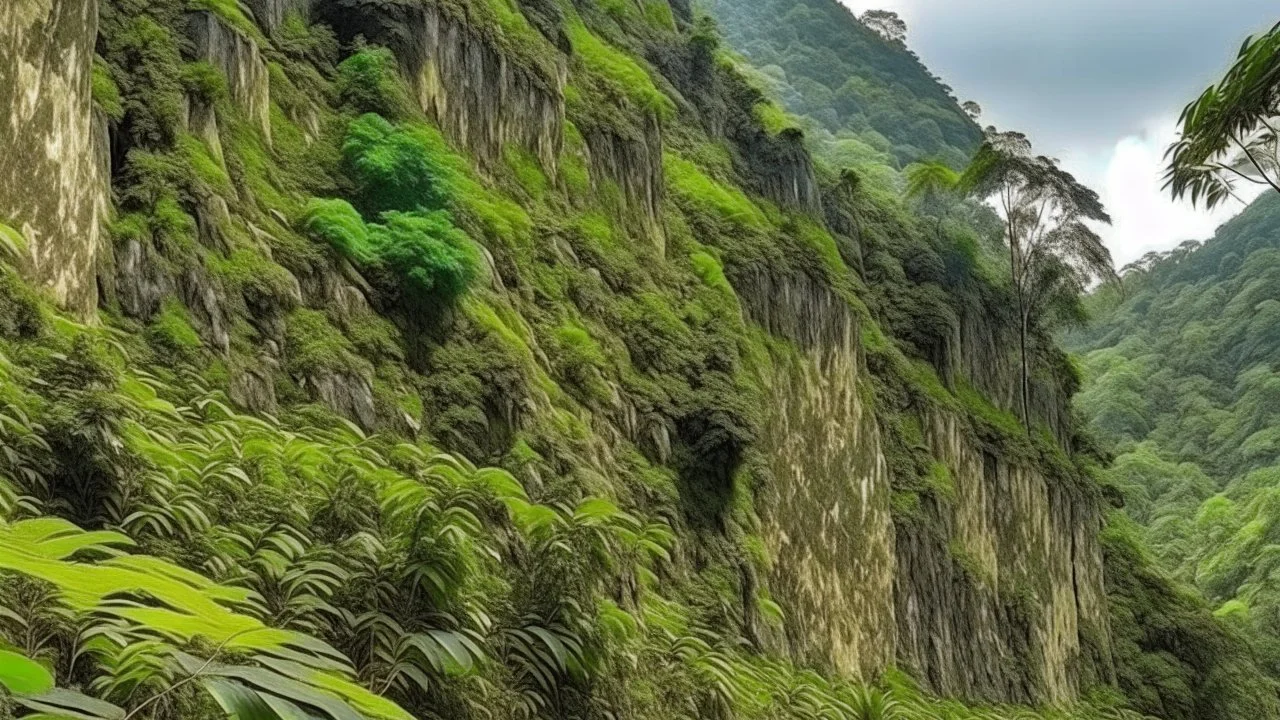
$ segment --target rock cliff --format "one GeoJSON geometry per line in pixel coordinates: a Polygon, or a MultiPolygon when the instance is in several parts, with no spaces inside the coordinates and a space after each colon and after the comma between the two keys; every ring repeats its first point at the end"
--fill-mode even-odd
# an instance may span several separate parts
{"type": "Polygon", "coordinates": [[[98,7],[96,0],[15,0],[0,7],[0,157],[0,220],[20,230],[29,242],[31,278],[48,288],[59,304],[80,314],[91,314],[97,304],[96,261],[100,251],[102,226],[106,219],[109,169],[105,121],[95,114],[91,90],[98,7]]]}
{"type": "MultiPolygon", "coordinates": [[[[1099,503],[1070,457],[1069,382],[1039,393],[1037,407],[1060,441],[1047,448],[984,427],[981,414],[1009,404],[1009,368],[999,350],[1008,330],[980,311],[955,312],[942,352],[910,358],[864,305],[862,225],[868,210],[843,206],[837,180],[810,158],[799,130],[769,131],[756,116],[763,97],[695,30],[687,2],[604,8],[593,3],[331,2],[253,1],[254,33],[211,10],[180,11],[185,62],[208,64],[226,80],[227,104],[186,91],[169,140],[136,149],[198,169],[141,192],[137,172],[114,178],[134,223],[114,230],[115,266],[105,314],[171,357],[202,365],[205,378],[243,409],[274,414],[319,403],[370,432],[419,437],[511,470],[533,494],[570,506],[589,490],[674,527],[679,549],[642,581],[604,569],[563,593],[639,615],[646,594],[664,592],[688,604],[683,623],[711,627],[725,642],[866,681],[900,665],[936,693],[990,701],[1062,704],[1112,677],[1101,560],[1099,503]],[[343,61],[371,43],[391,48],[412,107],[403,118],[373,118],[387,143],[364,165],[341,134],[374,111],[335,100],[343,61]],[[365,195],[390,165],[394,191],[426,181],[429,190],[405,207],[378,207],[365,195]],[[294,12],[318,20],[304,49],[273,44],[294,12]],[[433,272],[467,265],[476,263],[458,301],[445,302],[433,272]],[[308,119],[286,111],[284,95],[314,86],[308,119]],[[961,402],[956,379],[966,379],[995,402],[976,409],[961,402]],[[770,595],[782,606],[780,629],[763,619],[770,595]],[[423,229],[409,241],[393,233],[406,216],[423,229]],[[346,208],[337,236],[319,210],[346,208]],[[411,152],[422,162],[401,173],[396,152],[411,152]],[[409,257],[421,245],[437,255],[409,257]]],[[[34,249],[29,274],[69,308],[89,314],[99,302],[94,277],[111,168],[90,93],[97,6],[88,0],[19,0],[0,10],[0,102],[8,111],[0,152],[11,158],[0,174],[0,220],[21,227],[34,249]]],[[[894,205],[893,234],[920,233],[894,205]]]]}

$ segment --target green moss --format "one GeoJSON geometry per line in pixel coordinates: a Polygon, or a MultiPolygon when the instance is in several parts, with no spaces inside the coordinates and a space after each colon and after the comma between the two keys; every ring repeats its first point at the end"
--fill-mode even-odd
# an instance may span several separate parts
{"type": "Polygon", "coordinates": [[[530,198],[539,202],[545,198],[550,186],[538,160],[530,153],[515,145],[509,145],[504,148],[504,159],[519,185],[530,198]]]}
{"type": "Polygon", "coordinates": [[[689,256],[695,272],[706,286],[728,296],[736,298],[736,292],[726,277],[720,261],[714,256],[705,252],[694,252],[689,256]]]}
{"type": "Polygon", "coordinates": [[[643,9],[645,18],[651,26],[661,30],[673,32],[677,29],[674,15],[669,0],[643,0],[643,9]]]}
{"type": "Polygon", "coordinates": [[[192,10],[206,10],[216,15],[229,26],[261,44],[266,44],[266,39],[262,32],[243,10],[239,0],[187,0],[188,8],[192,10]]]}
{"type": "Polygon", "coordinates": [[[180,137],[178,147],[181,154],[199,180],[211,191],[223,197],[235,197],[230,178],[220,162],[213,155],[209,148],[200,140],[192,136],[184,134],[180,137]]]}
{"type": "Polygon", "coordinates": [[[1025,427],[1012,412],[1006,411],[996,407],[983,395],[966,382],[961,381],[958,385],[956,395],[969,415],[988,428],[999,432],[1007,437],[1020,438],[1026,435],[1025,427]]]}
{"type": "Polygon", "coordinates": [[[260,312],[278,309],[288,310],[293,306],[297,285],[296,281],[287,270],[254,249],[240,248],[225,257],[214,253],[206,257],[205,263],[211,274],[220,279],[230,291],[240,293],[251,306],[260,312]]]}
{"type": "Polygon", "coordinates": [[[594,34],[575,14],[566,21],[566,28],[575,55],[589,71],[602,78],[615,89],[619,96],[627,98],[638,108],[664,118],[670,118],[675,112],[674,103],[665,94],[658,90],[648,72],[633,59],[594,34]]]}
{"type": "Polygon", "coordinates": [[[791,224],[794,235],[806,246],[816,253],[833,279],[845,277],[848,271],[837,245],[836,241],[829,231],[807,216],[795,216],[791,224]]]}
{"type": "Polygon", "coordinates": [[[147,332],[148,339],[162,357],[175,357],[181,359],[189,359],[203,344],[199,335],[192,326],[185,305],[170,297],[163,302],[160,312],[153,318],[147,332]]]}
{"type": "Polygon", "coordinates": [[[926,484],[935,497],[950,501],[956,499],[956,490],[953,477],[947,465],[938,461],[934,461],[924,479],[926,484]]]}
{"type": "Polygon", "coordinates": [[[588,197],[591,190],[591,178],[586,162],[587,153],[585,141],[577,127],[571,121],[566,121],[564,129],[564,146],[559,167],[560,177],[565,187],[568,197],[580,201],[588,197]]]}
{"type": "Polygon", "coordinates": [[[763,101],[753,106],[753,115],[767,133],[773,136],[779,136],[784,130],[795,129],[797,125],[778,104],[768,101],[763,101]]]}
{"type": "Polygon", "coordinates": [[[369,373],[368,363],[356,356],[352,345],[342,332],[331,324],[323,312],[309,309],[297,309],[288,316],[286,327],[286,348],[287,370],[295,376],[310,377],[322,372],[343,373],[365,375],[369,373]]]}
{"type": "Polygon", "coordinates": [[[100,57],[96,57],[93,65],[91,91],[93,99],[98,108],[111,120],[118,121],[124,117],[125,111],[119,87],[113,78],[109,67],[100,57]]]}
{"type": "Polygon", "coordinates": [[[683,204],[709,214],[733,226],[764,233],[772,228],[768,218],[739,188],[721,184],[705,174],[694,164],[685,160],[674,152],[664,154],[664,168],[669,186],[683,204]]]}
{"type": "Polygon", "coordinates": [[[209,63],[204,61],[184,63],[181,70],[181,81],[189,96],[211,105],[215,105],[229,97],[227,81],[222,72],[209,63]]]}
{"type": "Polygon", "coordinates": [[[956,408],[956,399],[943,385],[934,367],[925,361],[911,359],[906,366],[907,373],[906,378],[913,388],[919,391],[926,397],[944,408],[956,408]]]}

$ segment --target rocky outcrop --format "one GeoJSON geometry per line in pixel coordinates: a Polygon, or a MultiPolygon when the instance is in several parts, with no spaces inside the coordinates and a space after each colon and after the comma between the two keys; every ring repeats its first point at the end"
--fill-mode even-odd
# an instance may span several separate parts
{"type": "Polygon", "coordinates": [[[786,640],[793,655],[805,662],[833,665],[843,673],[870,680],[892,664],[909,670],[937,693],[980,700],[1039,703],[1075,700],[1084,684],[1111,674],[1099,533],[1102,521],[1098,500],[1032,466],[1013,463],[984,448],[955,415],[935,410],[919,417],[924,445],[946,471],[946,487],[924,496],[914,513],[893,513],[895,470],[888,464],[859,349],[856,317],[821,284],[804,277],[780,277],[762,273],[735,284],[750,317],[773,334],[793,341],[792,349],[775,349],[773,367],[763,379],[771,400],[759,447],[769,464],[769,481],[757,494],[766,542],[773,552],[771,587],[788,611],[786,640]]]}
{"type": "Polygon", "coordinates": [[[393,44],[417,101],[453,141],[466,148],[483,163],[490,165],[501,160],[504,147],[512,142],[537,157],[550,176],[554,175],[562,145],[565,112],[564,93],[567,69],[560,57],[545,59],[550,69],[516,62],[482,32],[434,5],[399,8],[405,15],[396,19],[396,26],[404,29],[383,41],[393,44]]]}
{"type": "Polygon", "coordinates": [[[613,184],[618,190],[620,220],[625,226],[634,230],[637,236],[656,237],[661,233],[661,206],[664,184],[663,159],[663,142],[660,123],[657,118],[649,116],[644,119],[637,137],[625,137],[610,129],[588,129],[583,131],[588,155],[588,165],[593,184],[598,192],[608,197],[607,184],[613,184]]]}
{"type": "Polygon", "coordinates": [[[764,385],[770,410],[760,434],[760,447],[769,465],[770,482],[757,492],[765,543],[772,551],[771,589],[787,611],[786,631],[787,651],[803,663],[832,666],[848,676],[871,680],[894,662],[896,645],[894,593],[896,555],[894,527],[890,511],[891,482],[872,408],[862,390],[863,370],[858,351],[857,326],[844,303],[807,278],[789,282],[765,275],[752,279],[753,289],[739,288],[750,313],[764,327],[804,349],[777,355],[764,385]]]}
{"type": "Polygon", "coordinates": [[[756,189],[760,194],[782,206],[808,212],[819,218],[822,214],[821,194],[811,156],[805,147],[803,133],[797,129],[786,129],[775,137],[769,137],[761,131],[760,137],[747,144],[744,153],[756,189]]]}
{"type": "Polygon", "coordinates": [[[1071,702],[1079,697],[1083,677],[1108,676],[1110,660],[1099,535],[1103,519],[1097,501],[1031,467],[1011,463],[975,443],[953,415],[933,414],[924,420],[927,446],[948,471],[953,486],[949,498],[927,500],[923,520],[898,527],[896,595],[898,638],[896,656],[901,667],[913,669],[938,693],[971,698],[1033,704],[1071,702]]]}
{"type": "Polygon", "coordinates": [[[91,79],[97,23],[97,0],[8,0],[0,5],[0,159],[0,221],[19,229],[29,242],[30,258],[25,273],[49,290],[59,304],[82,315],[92,314],[97,302],[96,267],[108,205],[109,165],[105,122],[95,116],[91,91],[91,79]]]}
{"type": "Polygon", "coordinates": [[[348,418],[357,423],[366,430],[372,430],[376,427],[377,416],[371,383],[365,378],[351,373],[341,373],[322,372],[306,378],[314,398],[324,403],[335,412],[348,418]]]}
{"type": "Polygon", "coordinates": [[[219,70],[226,79],[229,95],[236,105],[260,131],[266,141],[270,143],[270,83],[268,70],[256,42],[224,23],[216,14],[205,10],[188,14],[188,34],[195,57],[219,70]]]}
{"type": "Polygon", "coordinates": [[[295,13],[305,20],[309,18],[314,0],[247,0],[248,5],[260,27],[270,35],[274,36],[283,25],[290,13],[295,13]]]}

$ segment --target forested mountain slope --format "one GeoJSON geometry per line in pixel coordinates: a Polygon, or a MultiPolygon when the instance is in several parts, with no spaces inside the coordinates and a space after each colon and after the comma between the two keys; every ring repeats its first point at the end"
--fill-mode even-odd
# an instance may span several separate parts
{"type": "Polygon", "coordinates": [[[1128,513],[1142,526],[1154,554],[1180,578],[1202,590],[1222,617],[1254,639],[1272,675],[1280,674],[1280,646],[1276,643],[1280,609],[1280,577],[1276,575],[1280,533],[1276,503],[1280,495],[1280,241],[1280,199],[1269,193],[1219,230],[1213,239],[1142,259],[1126,275],[1127,296],[1121,301],[1110,294],[1095,298],[1097,323],[1069,339],[1084,355],[1085,388],[1078,405],[1119,455],[1106,477],[1126,494],[1128,513]]]}
{"type": "Polygon", "coordinates": [[[849,8],[835,0],[704,0],[697,6],[705,8],[718,22],[729,43],[758,69],[762,81],[782,100],[789,111],[812,121],[811,139],[827,154],[845,165],[880,153],[899,168],[917,160],[936,159],[961,168],[983,137],[980,129],[960,107],[944,82],[932,74],[902,42],[886,39],[858,21],[849,8]]]}
{"type": "Polygon", "coordinates": [[[0,6],[0,158],[0,237],[0,717],[205,719],[616,718],[1125,717],[1128,704],[1170,719],[1267,717],[1274,698],[1200,606],[1182,602],[1128,539],[1104,532],[1105,502],[1089,471],[1093,456],[1068,408],[1079,379],[1044,327],[1036,330],[1031,432],[1009,412],[1017,392],[1014,321],[991,227],[973,207],[940,217],[857,173],[814,163],[801,133],[769,121],[781,115],[686,3],[649,0],[19,0],[0,6]],[[1149,668],[1191,654],[1195,671],[1146,684],[1149,668]],[[1169,636],[1166,606],[1180,609],[1172,648],[1143,640],[1169,636]]]}

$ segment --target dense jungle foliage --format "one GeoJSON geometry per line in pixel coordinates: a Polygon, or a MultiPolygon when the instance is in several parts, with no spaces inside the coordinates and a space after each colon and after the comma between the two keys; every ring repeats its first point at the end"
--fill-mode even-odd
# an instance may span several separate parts
{"type": "Polygon", "coordinates": [[[1068,338],[1081,352],[1086,385],[1077,402],[1117,457],[1104,478],[1126,498],[1126,510],[1155,557],[1178,579],[1201,590],[1218,617],[1250,640],[1268,674],[1280,678],[1280,588],[1276,585],[1277,517],[1274,504],[1280,455],[1275,374],[1280,351],[1277,318],[1276,274],[1280,271],[1280,198],[1267,194],[1225,225],[1207,243],[1189,242],[1172,251],[1149,255],[1126,270],[1126,297],[1104,292],[1094,299],[1097,324],[1068,338]]]}
{"type": "Polygon", "coordinates": [[[874,159],[900,168],[920,160],[939,160],[960,169],[982,140],[982,132],[972,118],[960,107],[948,86],[930,72],[900,40],[886,39],[858,21],[847,5],[827,0],[704,0],[700,3],[718,22],[729,44],[757,68],[759,81],[771,89],[789,111],[810,121],[806,129],[819,154],[847,167],[874,159]]]}
{"type": "MultiPolygon", "coordinates": [[[[957,502],[948,473],[927,448],[921,417],[944,412],[988,455],[1039,468],[1063,491],[1096,500],[1091,444],[1064,411],[1079,379],[1045,323],[1032,328],[1035,410],[1030,433],[1000,394],[1012,378],[976,374],[983,361],[1006,366],[1016,332],[999,221],[989,209],[945,194],[905,197],[900,170],[926,155],[961,167],[982,134],[911,53],[857,24],[835,1],[808,0],[762,25],[778,37],[746,38],[743,23],[714,8],[735,50],[723,46],[714,22],[666,0],[101,0],[92,101],[110,140],[111,251],[99,265],[100,312],[90,323],[60,313],[23,279],[25,238],[0,224],[0,717],[105,720],[495,718],[955,720],[1269,717],[1273,706],[1236,638],[1153,568],[1134,531],[1115,523],[1105,535],[1118,683],[1085,687],[1080,705],[1024,709],[938,699],[903,671],[859,682],[788,655],[789,609],[773,597],[757,494],[772,481],[758,443],[777,373],[844,328],[784,317],[780,299],[799,296],[855,328],[853,354],[869,368],[855,398],[872,410],[890,479],[894,522],[925,535],[928,512],[957,502]],[[422,36],[454,42],[458,68],[434,65],[422,36]],[[820,162],[769,92],[803,115],[820,162]],[[961,331],[977,326],[986,344],[966,350],[961,331]],[[439,98],[442,87],[478,88],[478,95],[439,98]]],[[[982,569],[959,549],[942,559],[958,587],[982,585],[982,569]]],[[[1002,606],[1017,618],[1033,616],[1034,589],[1002,606]]]]}

